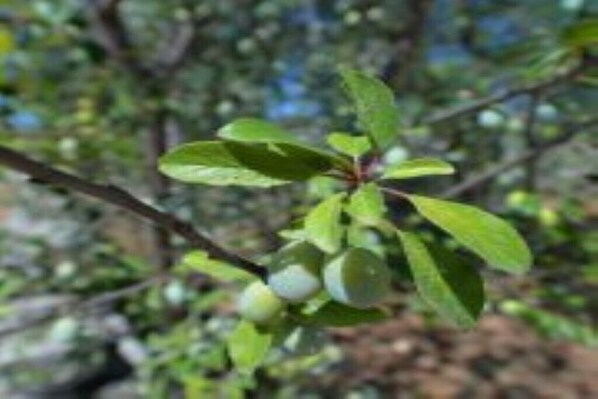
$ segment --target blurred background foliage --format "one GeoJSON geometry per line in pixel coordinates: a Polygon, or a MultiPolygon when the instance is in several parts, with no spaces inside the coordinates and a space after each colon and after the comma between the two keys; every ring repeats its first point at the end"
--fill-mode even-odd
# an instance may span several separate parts
{"type": "MultiPolygon", "coordinates": [[[[563,398],[598,396],[598,387],[566,361],[588,355],[596,344],[598,257],[596,172],[598,159],[590,125],[596,111],[598,3],[588,0],[338,0],[205,0],[1,0],[0,5],[0,142],[91,180],[121,185],[149,202],[189,220],[224,246],[256,258],[281,245],[277,231],[289,226],[310,201],[331,192],[326,180],[304,186],[255,190],[179,186],[159,175],[154,165],[160,153],[180,142],[213,138],[217,128],[234,118],[249,116],[274,120],[309,141],[318,143],[327,131],[354,131],[354,121],[335,79],[337,65],[358,67],[382,77],[394,89],[401,112],[401,140],[386,156],[394,161],[418,155],[438,156],[455,164],[460,173],[431,185],[424,178],[405,188],[435,194],[451,193],[508,217],[524,232],[536,256],[534,271],[527,277],[492,276],[487,321],[482,320],[481,333],[458,334],[437,321],[417,298],[396,298],[397,319],[380,327],[334,332],[311,357],[296,357],[288,353],[276,353],[254,382],[231,371],[222,340],[235,322],[231,301],[239,286],[238,278],[221,285],[193,275],[193,266],[178,263],[186,244],[117,210],[58,189],[27,183],[20,175],[0,169],[0,397],[121,398],[275,398],[380,398],[451,397],[451,388],[465,397],[542,397],[542,385],[531,378],[505,382],[496,376],[520,362],[539,375],[550,373],[521,359],[534,353],[557,357],[574,377],[553,376],[553,384],[562,383],[563,398]],[[515,338],[505,344],[506,359],[483,350],[472,360],[440,360],[449,340],[457,353],[467,339],[483,348],[494,331],[515,338]],[[368,373],[368,359],[385,357],[375,350],[382,341],[391,346],[386,355],[398,357],[393,371],[405,377],[368,373]],[[460,370],[461,376],[434,392],[429,380],[439,375],[429,362],[444,370],[460,370]],[[489,95],[497,99],[467,112],[452,111],[489,95]],[[456,192],[449,191],[495,167],[495,174],[456,192]],[[168,279],[155,278],[156,272],[178,264],[168,279]],[[526,153],[535,155],[508,166],[508,161],[526,153]],[[540,341],[540,336],[560,342],[568,349],[540,341]],[[513,349],[518,337],[529,346],[513,349]],[[402,334],[413,341],[390,341],[402,334]],[[526,329],[510,317],[525,321],[526,329]]],[[[405,209],[393,208],[397,218],[406,216],[405,209]]],[[[595,359],[585,367],[598,370],[595,359]]]]}

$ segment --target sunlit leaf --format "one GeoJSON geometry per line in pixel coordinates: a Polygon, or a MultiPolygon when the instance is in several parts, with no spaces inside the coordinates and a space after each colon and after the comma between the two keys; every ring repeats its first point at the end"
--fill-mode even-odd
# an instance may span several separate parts
{"type": "Polygon", "coordinates": [[[263,120],[251,118],[242,118],[234,121],[226,125],[219,130],[217,135],[222,138],[230,140],[259,143],[276,142],[285,142],[296,143],[298,140],[294,135],[284,129],[273,123],[263,120]]]}
{"type": "Polygon", "coordinates": [[[564,29],[561,36],[565,44],[570,47],[584,47],[598,44],[598,18],[587,18],[589,19],[584,19],[564,29]]]}
{"type": "Polygon", "coordinates": [[[441,160],[432,158],[419,158],[405,161],[387,168],[382,175],[382,179],[404,179],[430,175],[446,175],[453,174],[455,170],[453,166],[441,160]]]}
{"type": "Polygon", "coordinates": [[[517,274],[527,271],[531,265],[532,259],[531,253],[524,240],[511,225],[499,218],[475,207],[447,201],[413,195],[407,196],[421,215],[451,235],[463,245],[477,254],[491,266],[504,271],[517,274]]]}
{"type": "Polygon", "coordinates": [[[403,246],[417,290],[424,300],[442,316],[460,327],[469,328],[474,325],[484,305],[484,292],[482,279],[474,268],[456,255],[449,252],[439,247],[434,252],[430,251],[422,241],[413,233],[399,231],[398,234],[403,246]]]}
{"type": "Polygon", "coordinates": [[[160,170],[165,174],[173,178],[190,183],[201,183],[213,185],[270,186],[284,184],[290,181],[299,181],[308,179],[332,167],[332,162],[330,158],[305,148],[288,143],[268,144],[257,144],[253,145],[236,142],[205,141],[192,143],[179,146],[160,158],[160,170]]]}
{"type": "Polygon", "coordinates": [[[330,301],[322,306],[306,318],[307,323],[318,326],[342,327],[379,322],[390,317],[387,313],[379,309],[374,308],[370,309],[359,309],[347,306],[334,301],[330,301]]]}
{"type": "Polygon", "coordinates": [[[345,208],[348,214],[353,218],[362,224],[368,226],[376,226],[382,217],[383,217],[386,210],[384,199],[379,187],[374,183],[368,183],[359,187],[351,196],[349,202],[345,208]]]}
{"type": "Polygon", "coordinates": [[[345,197],[345,193],[338,193],[322,201],[311,210],[306,217],[305,222],[305,232],[308,240],[325,252],[334,253],[340,248],[344,230],[340,219],[343,206],[342,204],[345,197]]]}
{"type": "Polygon", "coordinates": [[[268,332],[261,331],[252,323],[245,321],[240,321],[231,335],[228,337],[227,342],[228,351],[236,370],[242,374],[250,375],[262,364],[272,344],[272,335],[268,332]]]}
{"type": "Polygon", "coordinates": [[[340,68],[340,74],[343,81],[343,85],[352,101],[359,121],[364,129],[367,133],[376,147],[382,150],[386,149],[394,140],[398,132],[399,113],[396,104],[394,95],[390,89],[384,83],[378,79],[367,75],[359,71],[347,68],[340,68]]]}
{"type": "Polygon", "coordinates": [[[353,136],[343,133],[334,132],[327,136],[327,143],[338,152],[354,157],[358,157],[366,153],[371,149],[371,145],[369,139],[363,136],[353,136]]]}
{"type": "Polygon", "coordinates": [[[228,282],[253,280],[257,277],[247,272],[223,262],[211,259],[208,256],[204,251],[193,251],[188,253],[183,257],[181,262],[185,270],[190,270],[208,275],[218,280],[228,282]]]}

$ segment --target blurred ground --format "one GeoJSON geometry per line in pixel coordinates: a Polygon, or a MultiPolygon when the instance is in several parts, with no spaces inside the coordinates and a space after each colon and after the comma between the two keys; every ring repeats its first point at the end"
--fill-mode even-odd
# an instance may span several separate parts
{"type": "Polygon", "coordinates": [[[320,393],[318,397],[333,398],[349,397],[348,392],[361,392],[365,398],[407,398],[446,399],[450,398],[519,399],[541,398],[560,399],[586,399],[598,397],[598,351],[577,344],[549,342],[539,337],[525,325],[518,321],[500,315],[489,315],[483,318],[475,330],[463,333],[444,327],[427,328],[419,316],[405,314],[402,318],[379,325],[335,332],[336,340],[342,346],[346,359],[330,372],[305,383],[305,388],[320,393]]]}

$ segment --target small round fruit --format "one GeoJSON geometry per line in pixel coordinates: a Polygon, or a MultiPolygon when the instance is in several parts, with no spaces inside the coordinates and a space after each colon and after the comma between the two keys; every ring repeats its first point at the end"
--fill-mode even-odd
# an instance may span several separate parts
{"type": "Polygon", "coordinates": [[[271,289],[261,281],[256,281],[248,286],[243,292],[239,298],[238,307],[239,312],[244,319],[259,324],[264,324],[272,320],[281,313],[285,306],[285,303],[273,293],[271,289]]]}
{"type": "Polygon", "coordinates": [[[539,220],[541,224],[547,227],[554,227],[558,225],[560,221],[560,218],[557,212],[552,209],[544,207],[540,211],[538,215],[539,220]]]}
{"type": "Polygon", "coordinates": [[[323,274],[324,284],[331,297],[341,303],[357,308],[366,308],[371,307],[383,301],[390,292],[390,271],[381,258],[371,251],[361,248],[351,248],[335,258],[324,267],[323,274]]]}
{"type": "Polygon", "coordinates": [[[269,274],[267,282],[271,289],[280,297],[289,302],[296,303],[303,302],[315,296],[322,288],[320,273],[323,261],[323,254],[314,246],[306,242],[295,242],[284,247],[274,256],[269,269],[269,274]]]}

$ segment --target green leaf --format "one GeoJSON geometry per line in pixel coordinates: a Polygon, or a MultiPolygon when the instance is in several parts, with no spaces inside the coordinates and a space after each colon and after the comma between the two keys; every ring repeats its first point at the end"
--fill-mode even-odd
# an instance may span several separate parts
{"type": "Polygon", "coordinates": [[[453,166],[441,160],[432,158],[420,158],[416,159],[405,161],[393,166],[388,167],[383,174],[382,179],[404,179],[430,175],[446,175],[453,174],[455,170],[453,166]]]}
{"type": "Polygon", "coordinates": [[[561,36],[564,43],[569,47],[577,48],[581,47],[585,47],[598,44],[598,18],[589,18],[580,21],[564,29],[561,36]]]}
{"type": "Polygon", "coordinates": [[[210,259],[206,252],[197,250],[185,254],[181,261],[183,266],[186,270],[190,270],[202,273],[221,281],[228,282],[245,281],[254,280],[256,277],[252,274],[223,262],[210,259]]]}
{"type": "Polygon", "coordinates": [[[531,253],[524,240],[511,225],[499,218],[474,207],[453,202],[412,195],[407,196],[421,215],[451,235],[462,244],[477,254],[491,266],[510,273],[519,274],[528,270],[531,265],[532,259],[531,253]]]}
{"type": "Polygon", "coordinates": [[[382,81],[358,71],[346,68],[341,68],[340,73],[345,90],[352,101],[360,123],[371,139],[375,147],[381,150],[386,149],[394,140],[398,131],[398,110],[396,106],[394,94],[382,81]]]}
{"type": "Polygon", "coordinates": [[[249,168],[275,178],[296,181],[303,181],[315,176],[332,168],[334,159],[329,155],[305,146],[282,142],[278,143],[261,144],[249,145],[240,143],[228,142],[225,144],[235,156],[245,165],[249,168]]]}
{"type": "Polygon", "coordinates": [[[362,224],[368,226],[376,226],[383,217],[386,210],[384,199],[379,187],[374,183],[368,183],[361,186],[351,195],[350,200],[346,208],[347,213],[353,218],[362,224]]]}
{"type": "Polygon", "coordinates": [[[213,142],[207,141],[187,144],[177,147],[160,158],[159,168],[161,172],[172,178],[190,183],[201,183],[215,185],[261,186],[265,187],[286,184],[287,181],[273,178],[262,173],[250,169],[239,160],[224,142],[213,142]]]}
{"type": "Polygon", "coordinates": [[[187,144],[178,147],[161,157],[159,167],[161,172],[171,177],[185,182],[218,185],[258,186],[265,187],[284,184],[290,181],[299,181],[308,179],[331,168],[333,163],[330,158],[311,150],[288,143],[250,145],[236,142],[226,142],[207,141],[187,144]]]}
{"type": "Polygon", "coordinates": [[[251,375],[263,362],[272,344],[272,333],[260,331],[253,323],[245,321],[240,321],[233,332],[228,338],[227,343],[228,351],[232,361],[237,371],[242,374],[251,375]]]}
{"type": "Polygon", "coordinates": [[[366,153],[371,149],[371,145],[369,139],[363,136],[353,136],[343,133],[335,132],[327,135],[327,141],[330,146],[339,152],[350,156],[356,158],[366,153]]]}
{"type": "Polygon", "coordinates": [[[542,335],[557,340],[567,340],[580,343],[589,347],[598,348],[598,331],[590,325],[583,324],[571,319],[544,310],[531,307],[523,302],[512,300],[501,302],[500,308],[503,312],[520,318],[528,323],[542,335]]]}
{"type": "Polygon", "coordinates": [[[317,310],[309,315],[305,316],[306,323],[316,326],[344,327],[378,322],[389,318],[388,314],[379,309],[359,309],[351,307],[332,301],[330,301],[322,306],[317,310]]]}
{"type": "Polygon", "coordinates": [[[473,326],[480,314],[484,304],[484,294],[483,281],[473,266],[467,264],[456,255],[440,247],[431,253],[426,246],[415,234],[411,233],[398,231],[398,235],[402,243],[410,268],[417,290],[424,300],[441,315],[458,326],[465,328],[469,328],[473,326]]]}
{"type": "Polygon", "coordinates": [[[9,29],[0,28],[0,56],[4,56],[14,50],[15,46],[15,41],[13,35],[9,29]]]}
{"type": "Polygon", "coordinates": [[[297,143],[298,141],[295,136],[277,125],[263,120],[251,118],[240,118],[226,125],[219,130],[217,134],[220,138],[237,141],[258,143],[279,142],[284,142],[297,143]]]}
{"type": "Polygon", "coordinates": [[[343,233],[343,227],[340,219],[343,205],[342,204],[345,197],[345,193],[338,193],[322,201],[307,214],[305,221],[305,232],[308,240],[325,252],[330,253],[335,253],[340,249],[343,233]]]}

